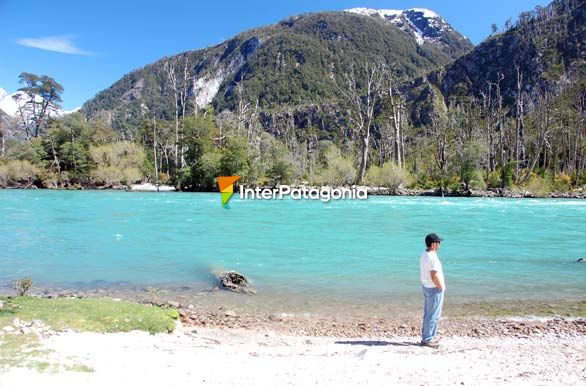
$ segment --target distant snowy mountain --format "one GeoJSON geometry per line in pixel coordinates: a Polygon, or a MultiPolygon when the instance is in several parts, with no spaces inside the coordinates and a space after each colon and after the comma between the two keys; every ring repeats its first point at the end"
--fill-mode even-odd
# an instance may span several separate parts
{"type": "MultiPolygon", "coordinates": [[[[19,107],[25,107],[26,99],[27,101],[26,95],[22,92],[17,92],[10,94],[0,87],[0,108],[3,112],[9,116],[15,117],[19,116],[19,107]],[[15,99],[14,96],[19,96],[20,98],[15,99]]],[[[59,108],[52,108],[50,114],[54,117],[59,117],[78,111],[80,107],[69,111],[63,110],[59,108]]]]}
{"type": "Polygon", "coordinates": [[[0,88],[0,110],[5,111],[3,112],[10,116],[15,116],[17,113],[18,107],[17,102],[13,100],[12,95],[9,95],[4,89],[0,88]]]}
{"type": "Polygon", "coordinates": [[[345,10],[347,12],[376,17],[381,17],[391,22],[404,31],[413,35],[418,44],[422,45],[426,42],[434,44],[453,44],[454,41],[470,44],[467,38],[460,34],[438,14],[430,10],[421,8],[413,8],[405,10],[378,10],[366,8],[353,8],[345,10]]]}

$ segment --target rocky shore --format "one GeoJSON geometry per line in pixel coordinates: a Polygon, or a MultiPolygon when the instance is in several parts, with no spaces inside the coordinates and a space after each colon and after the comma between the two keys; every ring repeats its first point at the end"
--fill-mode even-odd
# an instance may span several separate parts
{"type": "MultiPolygon", "coordinates": [[[[205,294],[200,297],[201,303],[194,298],[166,296],[150,296],[149,290],[142,293],[97,290],[86,292],[46,292],[35,296],[50,298],[66,297],[71,298],[99,297],[122,298],[144,304],[177,309],[183,326],[188,330],[195,331],[202,328],[241,329],[256,331],[271,331],[275,333],[296,336],[319,336],[352,338],[375,337],[419,336],[421,323],[420,313],[393,313],[382,312],[377,315],[360,313],[342,312],[337,314],[314,312],[310,314],[305,312],[272,312],[268,310],[256,309],[247,304],[242,306],[234,306],[234,302],[224,304],[216,298],[210,298],[205,294]]],[[[586,301],[551,304],[547,303],[522,302],[512,305],[494,304],[475,304],[446,307],[440,326],[440,335],[448,337],[509,337],[524,338],[543,335],[564,336],[586,336],[586,319],[583,315],[586,301]],[[505,312],[507,316],[494,316],[493,311],[505,312]]]]}
{"type": "MultiPolygon", "coordinates": [[[[237,328],[260,331],[271,331],[288,335],[309,336],[321,336],[355,338],[366,337],[382,337],[389,338],[401,336],[419,337],[421,322],[420,318],[399,316],[358,318],[313,316],[309,317],[283,314],[269,315],[242,315],[228,309],[221,307],[213,311],[203,311],[192,305],[179,309],[181,320],[185,328],[195,328],[207,327],[232,329],[237,328]]],[[[520,338],[552,334],[556,336],[586,336],[586,319],[557,317],[549,318],[527,318],[523,317],[509,318],[465,317],[444,317],[440,325],[441,336],[454,337],[516,337],[520,338]]]]}
{"type": "MultiPolygon", "coordinates": [[[[513,198],[539,198],[586,199],[586,190],[583,188],[565,192],[550,192],[543,195],[539,195],[527,190],[516,190],[496,188],[490,188],[485,190],[471,189],[461,189],[457,190],[436,188],[437,189],[410,189],[401,187],[397,188],[379,187],[369,187],[367,189],[369,195],[378,196],[411,196],[434,197],[462,197],[513,198]]],[[[177,191],[174,186],[166,185],[154,185],[149,183],[143,184],[129,185],[84,186],[77,184],[73,185],[51,186],[39,186],[30,183],[11,186],[0,186],[0,188],[9,189],[50,189],[73,190],[106,190],[129,191],[156,192],[172,192],[177,191]]]]}
{"type": "Polygon", "coordinates": [[[514,198],[557,198],[580,199],[586,198],[586,193],[583,189],[567,192],[552,192],[548,193],[544,196],[539,196],[529,191],[514,190],[497,188],[484,190],[468,189],[455,190],[445,189],[417,189],[397,188],[397,189],[382,187],[368,187],[368,195],[375,195],[398,196],[420,196],[443,197],[463,197],[514,198]]]}

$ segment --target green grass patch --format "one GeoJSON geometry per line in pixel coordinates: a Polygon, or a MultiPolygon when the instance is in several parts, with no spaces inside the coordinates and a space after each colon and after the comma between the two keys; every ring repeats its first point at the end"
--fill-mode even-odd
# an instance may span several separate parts
{"type": "Polygon", "coordinates": [[[77,364],[73,365],[66,367],[66,370],[71,371],[89,373],[94,372],[94,369],[86,365],[82,364],[77,364]]]}
{"type": "Polygon", "coordinates": [[[50,351],[42,348],[37,335],[3,335],[0,339],[0,369],[11,367],[26,367],[35,369],[40,372],[47,371],[55,366],[45,359],[49,355],[50,351]]]}
{"type": "Polygon", "coordinates": [[[8,310],[0,311],[0,328],[11,324],[14,317],[18,318],[22,321],[40,320],[45,324],[56,330],[71,329],[78,331],[107,332],[125,332],[135,330],[147,331],[151,333],[168,332],[173,331],[178,314],[176,309],[165,309],[123,301],[114,301],[110,299],[68,299],[64,298],[50,299],[31,297],[18,297],[9,299],[0,297],[4,303],[12,306],[8,310]]]}
{"type": "MultiPolygon", "coordinates": [[[[86,331],[106,333],[139,330],[147,331],[151,333],[170,332],[174,329],[178,313],[176,309],[166,309],[122,301],[116,301],[109,299],[47,299],[32,297],[18,297],[12,298],[0,297],[0,301],[4,302],[4,307],[0,311],[0,330],[6,326],[12,326],[14,317],[20,319],[21,323],[38,320],[55,330],[71,329],[78,331],[86,331]]],[[[72,371],[81,372],[92,372],[93,369],[74,360],[68,360],[66,364],[55,363],[49,359],[51,351],[44,349],[37,335],[30,334],[6,334],[0,335],[0,369],[14,367],[25,367],[35,369],[40,372],[72,371]]]]}

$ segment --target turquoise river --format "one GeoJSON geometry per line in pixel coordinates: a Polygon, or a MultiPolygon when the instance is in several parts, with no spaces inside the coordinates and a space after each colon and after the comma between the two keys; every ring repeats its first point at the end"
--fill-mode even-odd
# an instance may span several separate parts
{"type": "Polygon", "coordinates": [[[586,263],[576,263],[577,259],[586,255],[583,244],[586,240],[586,200],[396,197],[371,196],[366,200],[343,200],[326,203],[307,200],[242,200],[235,194],[228,210],[222,207],[218,193],[137,193],[106,191],[40,191],[0,190],[0,292],[10,293],[12,280],[26,276],[32,277],[37,290],[67,288],[74,289],[119,288],[140,291],[147,287],[164,288],[189,293],[204,293],[213,287],[213,271],[236,270],[251,278],[260,300],[271,299],[282,306],[289,301],[318,305],[387,303],[420,306],[419,262],[425,233],[436,232],[445,239],[439,254],[443,262],[450,302],[471,302],[584,300],[586,292],[586,263]]]}

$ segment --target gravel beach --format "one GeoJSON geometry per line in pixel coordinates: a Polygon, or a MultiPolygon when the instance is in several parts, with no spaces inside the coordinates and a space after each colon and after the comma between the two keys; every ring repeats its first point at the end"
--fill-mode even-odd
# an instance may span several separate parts
{"type": "Polygon", "coordinates": [[[0,386],[35,385],[104,385],[108,384],[163,385],[205,384],[220,385],[300,385],[435,384],[484,385],[505,384],[528,385],[542,384],[573,385],[586,383],[586,335],[582,333],[550,333],[520,337],[508,336],[479,338],[464,336],[442,337],[440,349],[420,347],[416,336],[344,338],[333,337],[296,336],[270,331],[248,330],[233,328],[197,328],[182,326],[172,334],[151,335],[141,332],[107,334],[62,332],[43,339],[43,346],[50,351],[53,360],[64,364],[74,362],[90,369],[86,372],[65,371],[45,372],[21,368],[12,368],[0,374],[0,386]]]}

